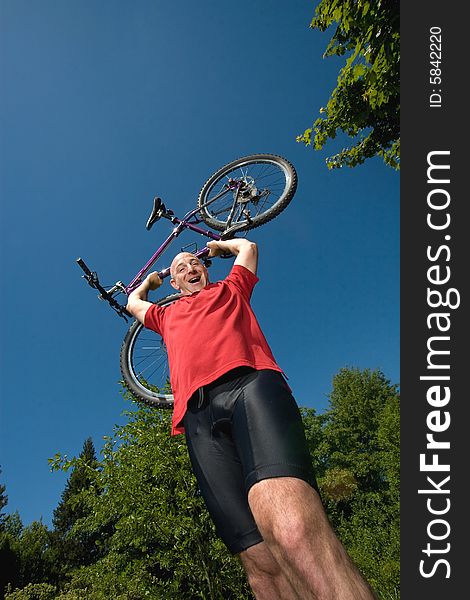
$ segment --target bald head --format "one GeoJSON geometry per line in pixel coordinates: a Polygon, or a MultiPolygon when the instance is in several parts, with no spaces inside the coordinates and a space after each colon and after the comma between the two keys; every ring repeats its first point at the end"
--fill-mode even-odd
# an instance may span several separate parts
{"type": "Polygon", "coordinates": [[[171,263],[170,268],[170,273],[173,279],[174,278],[176,271],[177,266],[180,262],[185,264],[185,259],[190,260],[194,259],[200,264],[202,264],[201,261],[190,252],[181,252],[174,257],[171,263]]]}
{"type": "Polygon", "coordinates": [[[194,254],[187,252],[181,252],[175,256],[170,266],[170,273],[171,275],[170,284],[184,295],[189,295],[202,289],[209,283],[207,268],[201,262],[194,254]]]}

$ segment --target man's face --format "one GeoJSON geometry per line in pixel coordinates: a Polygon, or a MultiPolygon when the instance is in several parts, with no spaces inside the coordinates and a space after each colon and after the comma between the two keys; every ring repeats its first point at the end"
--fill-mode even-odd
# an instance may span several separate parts
{"type": "Polygon", "coordinates": [[[201,290],[209,283],[207,268],[191,253],[184,252],[177,255],[173,260],[170,267],[171,277],[170,282],[173,287],[178,290],[184,295],[188,295],[201,290]]]}

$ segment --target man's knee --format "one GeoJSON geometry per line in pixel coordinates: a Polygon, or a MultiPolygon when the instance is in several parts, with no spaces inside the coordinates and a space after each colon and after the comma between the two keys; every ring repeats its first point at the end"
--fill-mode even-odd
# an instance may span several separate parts
{"type": "Polygon", "coordinates": [[[275,577],[280,571],[280,567],[270,551],[264,542],[261,542],[240,553],[239,557],[250,581],[252,580],[261,580],[267,577],[275,577]]]}
{"type": "Polygon", "coordinates": [[[250,548],[239,555],[245,570],[249,584],[257,598],[262,599],[296,600],[298,597],[285,573],[278,562],[274,557],[266,543],[263,542],[250,548]]]}
{"type": "Polygon", "coordinates": [[[318,493],[308,484],[303,480],[292,478],[277,478],[264,480],[255,485],[250,492],[249,501],[258,526],[267,542],[279,545],[286,549],[299,549],[304,541],[319,533],[322,528],[329,525],[318,493]]]}

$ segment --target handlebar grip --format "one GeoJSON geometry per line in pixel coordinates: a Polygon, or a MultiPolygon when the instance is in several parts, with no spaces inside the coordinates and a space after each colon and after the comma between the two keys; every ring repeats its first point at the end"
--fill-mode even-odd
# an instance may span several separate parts
{"type": "Polygon", "coordinates": [[[76,261],[77,263],[80,267],[85,273],[86,275],[91,276],[92,274],[91,270],[88,267],[82,259],[83,258],[77,258],[76,261]]]}

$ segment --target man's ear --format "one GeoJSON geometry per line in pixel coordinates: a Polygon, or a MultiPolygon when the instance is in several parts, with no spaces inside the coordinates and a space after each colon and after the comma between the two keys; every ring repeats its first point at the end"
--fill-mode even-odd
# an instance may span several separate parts
{"type": "Polygon", "coordinates": [[[172,278],[171,277],[170,282],[171,286],[175,289],[179,291],[180,291],[180,287],[177,285],[176,281],[172,278]]]}

